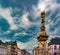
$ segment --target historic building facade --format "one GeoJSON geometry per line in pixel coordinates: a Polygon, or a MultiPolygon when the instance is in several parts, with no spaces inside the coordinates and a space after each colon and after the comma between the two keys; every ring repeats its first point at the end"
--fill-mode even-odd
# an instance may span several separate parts
{"type": "Polygon", "coordinates": [[[50,50],[49,51],[50,55],[60,55],[60,38],[59,37],[55,37],[54,39],[53,37],[49,43],[49,46],[50,50]]]}
{"type": "Polygon", "coordinates": [[[25,50],[22,50],[18,48],[17,43],[16,41],[5,42],[5,43],[0,40],[0,55],[30,55],[30,53],[25,50]]]}
{"type": "Polygon", "coordinates": [[[10,44],[7,45],[7,55],[18,55],[18,50],[16,41],[12,41],[8,43],[10,44]]]}
{"type": "Polygon", "coordinates": [[[0,55],[7,55],[7,48],[4,43],[0,40],[0,55]]]}
{"type": "Polygon", "coordinates": [[[30,55],[30,53],[25,50],[21,50],[21,55],[30,55]]]}
{"type": "Polygon", "coordinates": [[[21,55],[21,49],[18,48],[18,55],[21,55]]]}

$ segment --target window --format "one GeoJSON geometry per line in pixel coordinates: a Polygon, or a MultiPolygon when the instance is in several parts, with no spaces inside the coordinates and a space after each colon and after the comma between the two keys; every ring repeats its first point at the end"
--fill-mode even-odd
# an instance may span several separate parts
{"type": "Polygon", "coordinates": [[[47,54],[42,54],[45,55],[47,54]]]}
{"type": "Polygon", "coordinates": [[[50,45],[50,49],[51,51],[51,47],[50,45]]]}
{"type": "Polygon", "coordinates": [[[58,49],[56,48],[58,47],[54,46],[54,50],[58,49]]]}
{"type": "Polygon", "coordinates": [[[59,49],[60,51],[60,47],[59,45],[59,49]]]}
{"type": "Polygon", "coordinates": [[[12,53],[11,55],[13,55],[12,53]]]}
{"type": "Polygon", "coordinates": [[[60,55],[60,53],[58,54],[60,55]]]}
{"type": "Polygon", "coordinates": [[[57,55],[55,51],[54,55],[57,55]]]}

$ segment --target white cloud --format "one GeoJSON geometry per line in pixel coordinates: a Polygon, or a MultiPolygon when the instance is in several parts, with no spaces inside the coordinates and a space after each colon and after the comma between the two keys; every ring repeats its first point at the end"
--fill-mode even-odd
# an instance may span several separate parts
{"type": "Polygon", "coordinates": [[[2,39],[3,42],[8,42],[12,40],[9,39],[2,39]]]}
{"type": "Polygon", "coordinates": [[[21,16],[21,26],[24,28],[28,28],[31,24],[31,23],[28,18],[29,13],[27,12],[25,13],[21,16]]]}
{"type": "Polygon", "coordinates": [[[24,32],[19,32],[21,33],[16,33],[14,36],[26,35],[28,35],[28,33],[24,32]]]}
{"type": "MultiPolygon", "coordinates": [[[[54,21],[50,19],[52,14],[54,14],[52,13],[56,11],[54,10],[60,6],[60,5],[56,3],[56,0],[52,1],[54,0],[39,0],[38,4],[37,5],[37,6],[32,5],[34,6],[32,6],[33,10],[32,12],[33,14],[34,19],[35,18],[39,16],[40,16],[41,9],[42,10],[47,10],[45,11],[51,10],[51,15],[50,13],[49,17],[46,17],[48,21],[47,20],[48,24],[46,24],[46,30],[49,36],[49,40],[54,37],[57,37],[56,33],[57,34],[59,29],[56,28],[53,32],[49,32],[51,31],[48,29],[52,28],[49,26],[52,26],[56,23],[52,22],[54,21]],[[42,8],[41,6],[42,3],[42,8]],[[54,4],[54,5],[53,6],[53,4],[54,4]]],[[[31,40],[26,43],[19,42],[21,43],[19,44],[18,42],[18,46],[21,46],[22,49],[26,48],[27,49],[32,49],[33,47],[31,46],[36,46],[37,45],[37,41],[38,40],[34,39],[32,40],[31,40]]],[[[27,22],[28,24],[30,22],[28,19],[27,17],[27,20],[25,20],[24,22],[24,19],[22,19],[24,24],[25,22],[25,21],[28,21],[29,21],[29,22],[27,22]]],[[[22,17],[26,16],[25,17],[29,16],[24,14],[22,17]]],[[[60,20],[59,18],[56,22],[57,24],[58,20],[60,20]]],[[[40,23],[41,22],[38,22],[38,26],[40,23]]],[[[60,14],[56,15],[59,16],[59,15],[60,14]]],[[[32,23],[34,23],[33,21],[32,23]]],[[[35,24],[36,24],[36,23],[35,22],[35,24]]],[[[25,24],[25,25],[26,25],[27,24],[25,24]]],[[[31,24],[29,24],[29,25],[30,25],[31,24]]]]}
{"type": "Polygon", "coordinates": [[[32,11],[34,19],[35,18],[39,16],[40,16],[40,12],[44,10],[47,12],[49,10],[53,11],[52,10],[54,11],[55,8],[60,7],[60,4],[56,3],[56,0],[39,0],[37,6],[33,5],[32,7],[33,11],[32,11]]]}
{"type": "Polygon", "coordinates": [[[10,33],[12,32],[10,30],[6,30],[8,31],[2,33],[3,36],[3,34],[6,35],[10,33]]]}
{"type": "Polygon", "coordinates": [[[0,36],[0,40],[4,41],[2,42],[7,42],[12,41],[10,39],[2,38],[0,36]]]}
{"type": "Polygon", "coordinates": [[[26,44],[23,43],[19,41],[17,44],[20,49],[25,49],[26,48],[26,44]]]}
{"type": "Polygon", "coordinates": [[[21,42],[18,42],[17,44],[20,49],[25,49],[30,52],[31,52],[34,47],[37,46],[38,43],[37,42],[36,38],[31,38],[33,39],[29,39],[31,40],[25,43],[21,42]]]}
{"type": "Polygon", "coordinates": [[[39,0],[38,5],[38,9],[42,10],[41,11],[45,10],[46,11],[50,9],[55,8],[56,4],[57,6],[56,0],[52,1],[54,0],[39,0]],[[54,5],[53,6],[53,4],[54,4],[54,5]]]}
{"type": "Polygon", "coordinates": [[[10,25],[11,27],[11,29],[17,29],[17,27],[14,23],[13,18],[11,16],[11,10],[13,9],[9,8],[5,9],[4,8],[0,8],[0,16],[4,17],[10,25]]]}
{"type": "MultiPolygon", "coordinates": [[[[50,29],[51,28],[50,25],[52,26],[57,23],[60,19],[57,19],[57,20],[54,24],[53,20],[49,19],[52,18],[50,16],[52,15],[55,10],[54,9],[60,6],[60,4],[58,4],[57,5],[56,0],[39,0],[38,4],[36,5],[38,6],[34,6],[34,4],[32,7],[33,11],[32,11],[34,19],[35,18],[39,16],[40,16],[40,12],[44,10],[49,11],[47,10],[51,10],[52,11],[50,15],[49,16],[49,17],[46,17],[48,21],[47,20],[48,24],[46,24],[46,30],[49,35],[49,41],[52,37],[56,36],[54,37],[58,37],[56,35],[57,32],[58,34],[59,29],[56,28],[53,32],[50,32],[49,28],[50,29]],[[53,35],[54,33],[54,36],[53,35]]],[[[11,13],[11,9],[10,8],[6,9],[4,9],[0,8],[0,15],[4,17],[8,22],[11,26],[11,29],[16,29],[17,28],[16,25],[15,25],[13,20],[10,14],[11,13]]],[[[33,22],[31,23],[28,18],[29,13],[27,12],[25,12],[21,17],[21,22],[18,27],[20,27],[20,26],[24,28],[30,27],[31,24],[35,25],[33,24],[40,25],[40,21],[38,22],[33,22]]],[[[38,44],[36,38],[34,38],[25,43],[19,42],[17,43],[19,48],[21,49],[25,49],[29,50],[34,48],[32,47],[34,47],[38,44]]],[[[16,33],[15,36],[21,35],[22,34],[27,35],[27,33],[23,32],[21,33],[16,33]]],[[[59,16],[60,16],[60,12],[59,15],[58,13],[56,17],[59,16]]],[[[15,10],[17,10],[16,8],[15,10]]],[[[8,39],[7,41],[9,41],[8,39]]],[[[18,9],[18,11],[19,11],[19,10],[18,9]]],[[[8,32],[7,31],[7,33],[8,33],[8,32]]]]}
{"type": "Polygon", "coordinates": [[[48,33],[50,28],[49,24],[45,25],[47,33],[48,33]]]}

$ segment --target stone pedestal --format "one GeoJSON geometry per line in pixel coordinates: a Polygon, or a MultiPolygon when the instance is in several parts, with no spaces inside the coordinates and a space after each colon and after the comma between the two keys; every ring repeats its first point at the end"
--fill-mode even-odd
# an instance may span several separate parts
{"type": "Polygon", "coordinates": [[[49,55],[49,48],[47,42],[41,41],[43,42],[39,42],[37,47],[35,47],[34,51],[34,55],[49,55]]]}
{"type": "Polygon", "coordinates": [[[38,55],[49,55],[49,50],[48,45],[46,41],[41,41],[41,43],[40,41],[38,45],[39,47],[39,51],[38,55]]]}

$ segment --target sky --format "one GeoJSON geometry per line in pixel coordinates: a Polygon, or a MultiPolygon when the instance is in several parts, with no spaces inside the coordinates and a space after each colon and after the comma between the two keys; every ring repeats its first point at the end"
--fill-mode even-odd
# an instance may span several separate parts
{"type": "Polygon", "coordinates": [[[37,36],[40,31],[41,23],[41,19],[40,15],[43,10],[45,10],[46,14],[45,19],[45,23],[46,31],[49,36],[49,40],[52,38],[56,37],[60,37],[60,23],[59,25],[60,21],[60,0],[0,0],[0,40],[5,41],[3,42],[8,41],[12,41],[16,40],[17,42],[18,47],[21,49],[25,49],[29,51],[31,51],[36,45],[37,47],[38,41],[37,40],[37,36]]]}

